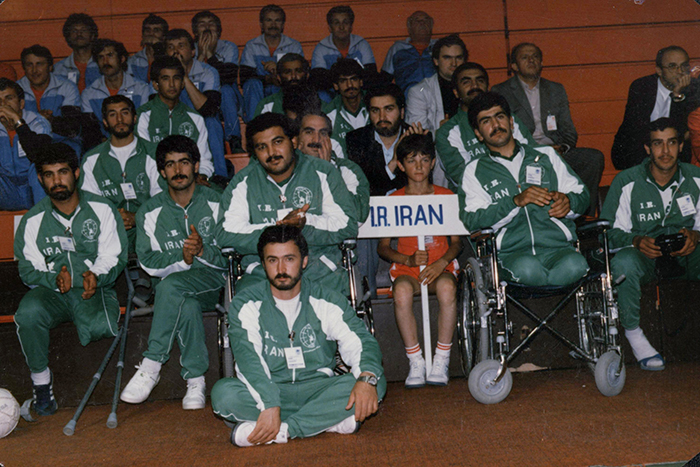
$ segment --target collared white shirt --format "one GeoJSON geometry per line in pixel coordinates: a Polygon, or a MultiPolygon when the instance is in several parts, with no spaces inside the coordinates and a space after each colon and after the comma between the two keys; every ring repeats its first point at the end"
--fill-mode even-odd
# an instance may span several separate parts
{"type": "Polygon", "coordinates": [[[540,83],[539,79],[534,88],[530,89],[529,85],[525,83],[518,75],[518,79],[524,91],[529,103],[535,124],[535,130],[532,135],[534,140],[538,143],[544,145],[550,145],[554,144],[553,140],[547,137],[544,132],[541,119],[540,94],[540,83]]]}
{"type": "Polygon", "coordinates": [[[672,91],[668,90],[661,82],[660,78],[657,78],[657,89],[655,105],[650,117],[650,122],[663,117],[669,117],[670,114],[671,98],[672,91]]]}
{"type": "Polygon", "coordinates": [[[374,132],[375,140],[380,144],[383,151],[385,162],[385,169],[390,179],[393,180],[397,176],[389,169],[388,165],[393,158],[394,152],[395,147],[399,140],[403,130],[400,130],[398,137],[394,141],[392,145],[388,148],[386,148],[379,134],[375,130],[374,132]]]}

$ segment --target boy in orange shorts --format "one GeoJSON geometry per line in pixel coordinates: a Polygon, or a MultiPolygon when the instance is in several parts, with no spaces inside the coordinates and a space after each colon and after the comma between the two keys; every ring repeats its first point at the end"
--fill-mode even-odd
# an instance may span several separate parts
{"type": "MultiPolygon", "coordinates": [[[[425,236],[425,250],[419,250],[417,237],[400,237],[396,251],[391,246],[391,238],[380,239],[377,253],[384,259],[393,263],[390,272],[393,284],[395,318],[410,362],[410,371],[405,383],[406,388],[423,387],[426,383],[426,364],[421,352],[413,306],[413,296],[420,291],[421,282],[427,284],[429,293],[436,293],[439,304],[438,327],[438,342],[431,372],[427,379],[428,384],[445,386],[449,379],[449,359],[456,322],[456,300],[458,263],[455,259],[461,250],[461,242],[458,236],[445,237],[441,236],[425,236]],[[426,266],[421,272],[419,266],[426,266]]],[[[401,138],[396,148],[397,166],[406,174],[408,181],[405,187],[395,192],[390,196],[417,195],[440,195],[453,194],[450,190],[430,183],[430,174],[436,162],[434,144],[431,135],[414,133],[401,138]]]]}

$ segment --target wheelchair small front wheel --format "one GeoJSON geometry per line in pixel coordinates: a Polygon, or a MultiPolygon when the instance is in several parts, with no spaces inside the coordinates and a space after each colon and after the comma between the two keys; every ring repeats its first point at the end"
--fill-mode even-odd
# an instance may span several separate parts
{"type": "Polygon", "coordinates": [[[479,402],[483,404],[494,404],[503,401],[509,394],[512,388],[512,376],[511,372],[507,370],[499,382],[494,381],[498,373],[500,365],[498,361],[490,359],[479,363],[471,370],[468,380],[468,384],[471,395],[479,402]]]}
{"type": "Polygon", "coordinates": [[[621,366],[620,355],[615,351],[608,351],[601,356],[596,363],[594,372],[596,385],[599,391],[605,396],[610,397],[618,395],[622,390],[624,386],[626,378],[626,372],[624,362],[621,366]]]}

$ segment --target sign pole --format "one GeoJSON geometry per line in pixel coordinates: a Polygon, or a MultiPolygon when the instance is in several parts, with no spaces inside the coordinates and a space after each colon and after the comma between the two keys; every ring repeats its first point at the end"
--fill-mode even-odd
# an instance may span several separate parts
{"type": "MultiPolygon", "coordinates": [[[[426,365],[426,374],[430,374],[432,366],[432,351],[430,326],[429,305],[429,299],[427,286],[428,285],[422,282],[420,286],[421,294],[421,303],[423,323],[424,345],[424,349],[426,365]]],[[[417,235],[418,243],[418,250],[425,250],[425,235],[417,235]]],[[[426,266],[421,264],[420,271],[424,270],[426,266]]]]}

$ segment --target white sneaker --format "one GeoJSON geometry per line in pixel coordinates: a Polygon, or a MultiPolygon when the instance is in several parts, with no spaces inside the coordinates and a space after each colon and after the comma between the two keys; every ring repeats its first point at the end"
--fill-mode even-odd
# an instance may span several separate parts
{"type": "Polygon", "coordinates": [[[159,372],[150,372],[142,369],[143,364],[136,366],[137,370],[136,374],[131,379],[122,392],[120,398],[123,401],[129,403],[136,404],[144,402],[149,396],[154,387],[159,381],[160,377],[159,372]]]}
{"type": "Polygon", "coordinates": [[[353,434],[360,430],[361,423],[355,420],[355,415],[352,415],[335,425],[327,429],[326,431],[331,433],[348,434],[353,434]]]}
{"type": "Polygon", "coordinates": [[[449,377],[449,357],[442,357],[436,355],[434,359],[430,374],[427,378],[427,383],[431,385],[444,386],[448,385],[449,377]]]}
{"type": "Polygon", "coordinates": [[[183,410],[191,410],[204,409],[206,400],[206,384],[203,376],[201,377],[187,380],[187,392],[182,401],[183,410]]]}
{"type": "Polygon", "coordinates": [[[425,386],[426,380],[425,374],[426,372],[426,367],[425,360],[421,358],[422,359],[410,360],[410,365],[409,374],[405,382],[405,388],[417,388],[425,386]]]}
{"type": "MultiPolygon", "coordinates": [[[[239,447],[249,447],[256,446],[248,441],[249,436],[255,428],[256,424],[255,422],[239,422],[233,429],[231,435],[231,443],[239,447]]],[[[275,439],[266,443],[267,444],[277,443],[278,444],[284,444],[288,442],[288,426],[286,423],[282,423],[279,431],[275,439]]]]}

